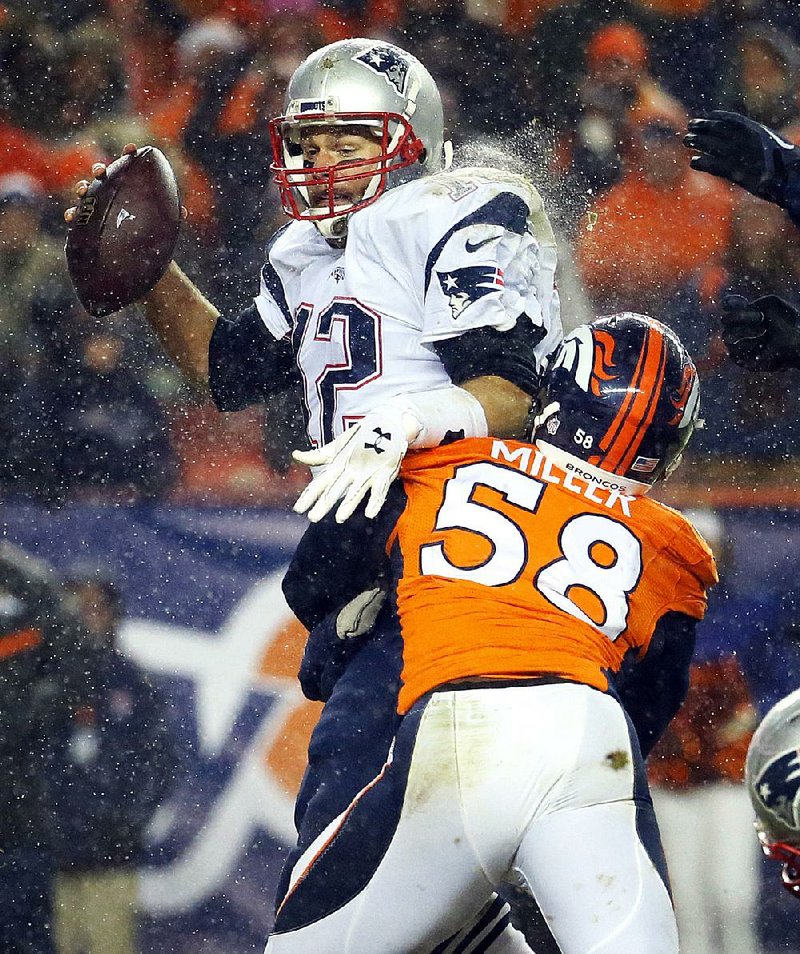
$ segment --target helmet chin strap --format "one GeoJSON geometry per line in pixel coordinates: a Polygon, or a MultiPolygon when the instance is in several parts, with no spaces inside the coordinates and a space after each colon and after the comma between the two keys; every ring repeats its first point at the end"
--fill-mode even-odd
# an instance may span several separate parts
{"type": "Polygon", "coordinates": [[[342,214],[326,219],[312,220],[320,235],[330,244],[335,247],[340,247],[344,245],[347,235],[347,221],[348,223],[350,205],[346,205],[341,207],[334,207],[335,211],[341,208],[342,214]]]}
{"type": "Polygon", "coordinates": [[[451,140],[445,140],[443,144],[443,170],[446,171],[452,167],[454,156],[453,144],[451,140]]]}
{"type": "Polygon", "coordinates": [[[551,444],[546,441],[546,435],[535,436],[534,441],[537,447],[558,466],[575,474],[582,479],[601,486],[620,490],[635,497],[645,495],[653,489],[651,485],[612,473],[596,466],[588,463],[581,458],[551,444]]]}

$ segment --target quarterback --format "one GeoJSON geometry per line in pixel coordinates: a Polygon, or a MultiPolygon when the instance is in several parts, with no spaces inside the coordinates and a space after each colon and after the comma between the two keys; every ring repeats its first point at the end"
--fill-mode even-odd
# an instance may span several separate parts
{"type": "MultiPolygon", "coordinates": [[[[221,411],[237,410],[291,388],[302,393],[310,450],[296,452],[297,459],[315,468],[314,477],[295,505],[315,523],[336,506],[336,520],[345,521],[366,497],[366,516],[377,515],[408,448],[434,447],[455,437],[512,436],[521,434],[548,355],[562,338],[555,282],[556,246],[538,191],[524,178],[492,169],[449,170],[441,100],[432,76],[411,54],[383,41],[355,39],[337,42],[312,54],[296,71],[287,90],[284,113],[269,124],[276,158],[271,168],[290,222],[270,241],[255,302],[238,315],[220,315],[174,263],[142,304],[147,318],[186,376],[207,386],[221,411]]],[[[298,803],[297,820],[301,846],[311,840],[372,775],[383,760],[394,729],[394,694],[384,691],[397,677],[385,668],[393,657],[376,641],[363,651],[338,684],[312,740],[314,759],[298,803]]],[[[98,163],[92,173],[102,177],[105,167],[98,163]]],[[[492,950],[527,950],[510,945],[492,950]]]]}
{"type": "MultiPolygon", "coordinates": [[[[564,954],[614,950],[615,954],[677,954],[678,940],[660,841],[642,760],[677,709],[686,691],[696,623],[705,613],[707,588],[717,580],[712,554],[686,518],[645,496],[677,463],[698,419],[698,381],[693,363],[674,334],[653,319],[627,314],[597,320],[566,337],[545,380],[543,410],[536,421],[532,444],[493,438],[472,438],[407,456],[388,505],[362,544],[368,561],[383,549],[401,636],[400,724],[384,766],[295,862],[266,952],[399,952],[431,950],[484,904],[501,881],[513,875],[531,890],[564,954]]],[[[324,522],[314,529],[319,564],[330,572],[342,562],[326,552],[357,531],[353,522],[326,535],[324,522]]],[[[329,588],[340,599],[356,569],[350,559],[329,588]]]]}
{"type": "MultiPolygon", "coordinates": [[[[368,493],[367,515],[376,513],[407,447],[437,446],[447,434],[509,436],[521,433],[544,358],[561,340],[559,305],[554,283],[557,247],[537,189],[522,177],[492,169],[449,170],[440,94],[430,74],[415,58],[388,43],[356,38],[335,43],[314,53],[297,69],[288,87],[284,114],[270,122],[275,156],[272,168],[290,222],[271,239],[254,304],[239,315],[222,317],[174,263],[142,303],[145,314],[187,377],[207,384],[220,410],[238,410],[290,387],[301,387],[311,451],[296,456],[320,469],[296,508],[317,520],[339,500],[338,519],[345,520],[368,493]]],[[[103,176],[104,164],[95,165],[94,175],[103,176]]]]}

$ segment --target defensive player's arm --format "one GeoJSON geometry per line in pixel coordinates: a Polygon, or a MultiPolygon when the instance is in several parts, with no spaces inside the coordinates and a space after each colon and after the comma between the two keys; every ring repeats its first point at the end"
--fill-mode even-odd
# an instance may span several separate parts
{"type": "Polygon", "coordinates": [[[685,699],[689,684],[689,669],[695,645],[695,632],[697,620],[680,612],[667,612],[658,622],[646,654],[643,659],[636,661],[632,654],[627,657],[617,677],[616,685],[620,699],[630,717],[638,736],[642,755],[646,758],[661,736],[685,699]]]}
{"type": "Polygon", "coordinates": [[[373,629],[377,625],[381,627],[381,634],[386,626],[395,627],[399,625],[396,614],[384,613],[382,621],[378,623],[388,592],[377,585],[359,594],[341,608],[330,613],[309,632],[298,675],[300,684],[304,694],[309,700],[327,702],[353,656],[359,651],[365,640],[374,638],[373,629]]]}
{"type": "Polygon", "coordinates": [[[368,520],[361,511],[343,526],[338,526],[331,513],[308,528],[299,542],[283,580],[282,589],[288,605],[304,626],[310,630],[362,592],[372,589],[386,577],[389,571],[386,543],[397,519],[405,506],[405,492],[398,481],[390,489],[385,506],[376,520],[368,520]]]}
{"type": "Polygon", "coordinates": [[[685,145],[695,153],[690,161],[693,168],[728,180],[758,197],[778,205],[786,210],[796,225],[800,228],[800,148],[784,139],[774,131],[750,118],[735,112],[714,109],[707,118],[694,118],[689,121],[687,134],[684,139],[685,145]]]}

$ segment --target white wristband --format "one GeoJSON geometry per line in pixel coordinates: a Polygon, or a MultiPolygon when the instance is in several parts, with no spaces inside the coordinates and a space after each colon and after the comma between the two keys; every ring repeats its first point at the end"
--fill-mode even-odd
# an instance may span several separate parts
{"type": "Polygon", "coordinates": [[[488,426],[482,405],[473,395],[461,388],[453,385],[431,391],[399,396],[388,403],[402,410],[407,427],[407,439],[410,447],[419,448],[435,447],[442,443],[448,433],[463,433],[464,438],[488,436],[488,426]]]}

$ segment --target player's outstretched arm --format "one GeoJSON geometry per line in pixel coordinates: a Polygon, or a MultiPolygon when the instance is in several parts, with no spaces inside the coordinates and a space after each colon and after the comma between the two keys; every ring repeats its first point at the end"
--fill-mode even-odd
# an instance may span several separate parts
{"type": "MultiPolygon", "coordinates": [[[[208,354],[209,344],[219,313],[173,261],[163,276],[151,291],[142,298],[139,304],[166,351],[175,362],[190,383],[204,386],[208,385],[208,354]]],[[[106,176],[106,164],[99,162],[92,166],[92,175],[96,180],[106,176]]],[[[76,189],[78,198],[84,198],[90,186],[89,180],[81,180],[76,189]]],[[[70,224],[78,212],[77,206],[65,210],[64,218],[70,224]]],[[[122,155],[136,154],[137,146],[131,143],[123,148],[122,155]]]]}
{"type": "Polygon", "coordinates": [[[769,128],[745,116],[734,112],[715,110],[706,118],[694,118],[689,121],[687,134],[684,139],[685,145],[695,153],[690,162],[693,168],[728,180],[761,198],[785,208],[796,224],[800,228],[800,148],[788,142],[769,128]]]}
{"type": "Polygon", "coordinates": [[[294,508],[297,513],[308,513],[310,522],[317,522],[341,500],[334,517],[341,524],[350,517],[364,498],[368,496],[365,513],[368,518],[374,518],[382,506],[409,447],[421,448],[438,446],[449,435],[468,437],[492,435],[506,437],[522,435],[532,398],[516,385],[500,377],[487,375],[466,382],[460,387],[452,386],[425,393],[401,396],[371,411],[357,424],[323,447],[309,451],[295,451],[293,455],[299,462],[320,469],[298,499],[294,508]]]}
{"type": "Polygon", "coordinates": [[[755,371],[778,371],[800,367],[800,311],[779,297],[770,295],[749,301],[742,296],[730,295],[722,301],[722,336],[732,360],[743,368],[755,371]]]}
{"type": "Polygon", "coordinates": [[[173,261],[160,281],[140,302],[140,306],[166,351],[190,383],[207,387],[209,379],[209,344],[220,313],[173,261]]]}

